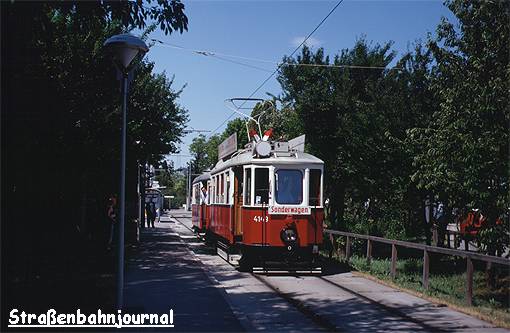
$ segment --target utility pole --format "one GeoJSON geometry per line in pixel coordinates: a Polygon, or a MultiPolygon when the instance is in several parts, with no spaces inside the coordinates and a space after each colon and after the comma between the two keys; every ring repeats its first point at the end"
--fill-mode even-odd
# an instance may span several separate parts
{"type": "Polygon", "coordinates": [[[192,175],[191,170],[191,160],[189,163],[188,170],[187,195],[187,210],[190,211],[191,209],[191,192],[192,194],[191,187],[191,179],[192,175]]]}
{"type": "Polygon", "coordinates": [[[146,163],[144,162],[139,164],[139,208],[140,220],[141,228],[145,228],[145,199],[146,177],[147,179],[146,170],[146,163]]]}
{"type": "MultiPolygon", "coordinates": [[[[189,212],[191,209],[191,197],[192,193],[191,188],[192,180],[191,159],[189,162],[187,173],[187,178],[186,199],[186,208],[189,212]]],[[[200,129],[196,129],[192,127],[189,127],[184,129],[182,133],[186,135],[192,133],[207,133],[212,131],[210,130],[200,129]]],[[[172,154],[170,155],[176,156],[180,156],[193,157],[192,155],[178,154],[172,154]]]]}

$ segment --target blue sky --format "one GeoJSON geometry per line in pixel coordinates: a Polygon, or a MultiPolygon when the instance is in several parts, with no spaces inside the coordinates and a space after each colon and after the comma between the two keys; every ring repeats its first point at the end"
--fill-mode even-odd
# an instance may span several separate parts
{"type": "MultiPolygon", "coordinates": [[[[308,35],[337,2],[335,1],[184,1],[189,22],[189,30],[181,35],[177,33],[166,36],[157,30],[149,37],[191,49],[206,50],[252,58],[280,61],[284,55],[289,55],[304,37],[308,35]]],[[[393,48],[401,56],[417,39],[426,40],[428,32],[433,34],[442,16],[452,20],[453,16],[441,1],[371,1],[345,0],[311,38],[309,44],[313,47],[324,47],[326,53],[332,55],[345,48],[351,48],[357,38],[364,36],[375,43],[394,42],[393,48]]],[[[154,45],[146,57],[155,62],[156,71],[165,72],[169,76],[175,75],[174,88],[178,89],[187,84],[178,102],[189,111],[190,119],[189,126],[198,129],[215,130],[232,112],[223,104],[226,98],[248,96],[268,77],[269,73],[193,53],[188,51],[154,45]]],[[[274,77],[254,97],[267,97],[266,93],[279,94],[281,90],[274,77]]],[[[269,70],[275,70],[274,64],[242,60],[242,62],[269,70]]],[[[197,134],[193,133],[185,137],[181,149],[181,154],[188,154],[187,146],[197,134]]],[[[171,157],[177,167],[184,165],[189,157],[171,157]]]]}

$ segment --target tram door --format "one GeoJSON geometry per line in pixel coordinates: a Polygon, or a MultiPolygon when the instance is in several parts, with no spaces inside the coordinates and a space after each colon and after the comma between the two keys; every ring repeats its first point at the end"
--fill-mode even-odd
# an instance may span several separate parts
{"type": "Polygon", "coordinates": [[[206,198],[206,196],[202,194],[202,187],[207,189],[206,185],[207,186],[206,182],[202,182],[200,188],[198,189],[199,193],[199,196],[197,196],[197,201],[200,205],[200,229],[204,229],[205,231],[206,221],[206,207],[207,203],[201,198],[206,198]]]}
{"type": "Polygon", "coordinates": [[[234,229],[234,236],[242,236],[243,231],[242,224],[242,216],[243,194],[243,169],[240,167],[234,169],[234,211],[235,209],[234,216],[235,217],[234,224],[235,224],[234,229]]]}

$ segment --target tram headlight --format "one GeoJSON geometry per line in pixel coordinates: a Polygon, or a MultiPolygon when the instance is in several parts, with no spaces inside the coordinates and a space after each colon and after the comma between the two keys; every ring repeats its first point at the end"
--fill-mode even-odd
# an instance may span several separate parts
{"type": "Polygon", "coordinates": [[[280,236],[283,242],[287,244],[294,243],[297,241],[297,233],[295,229],[291,228],[286,228],[281,231],[280,236]]]}

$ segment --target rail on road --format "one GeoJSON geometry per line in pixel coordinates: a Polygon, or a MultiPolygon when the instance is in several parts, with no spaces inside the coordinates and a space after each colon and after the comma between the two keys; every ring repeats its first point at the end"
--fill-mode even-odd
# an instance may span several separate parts
{"type": "Polygon", "coordinates": [[[339,249],[334,236],[341,236],[346,237],[345,248],[345,260],[349,261],[351,254],[351,239],[362,239],[367,240],[366,251],[367,260],[370,261],[372,256],[372,246],[373,242],[383,243],[391,245],[392,250],[390,275],[393,280],[396,276],[397,259],[398,247],[402,247],[423,250],[423,262],[422,283],[423,289],[428,290],[429,282],[430,253],[438,253],[453,256],[461,257],[466,259],[466,289],[465,300],[468,305],[472,305],[473,291],[473,271],[474,273],[473,260],[503,265],[510,267],[510,259],[466,251],[403,241],[368,235],[357,234],[348,232],[325,229],[324,233],[329,236],[334,251],[338,253],[339,249]]]}

